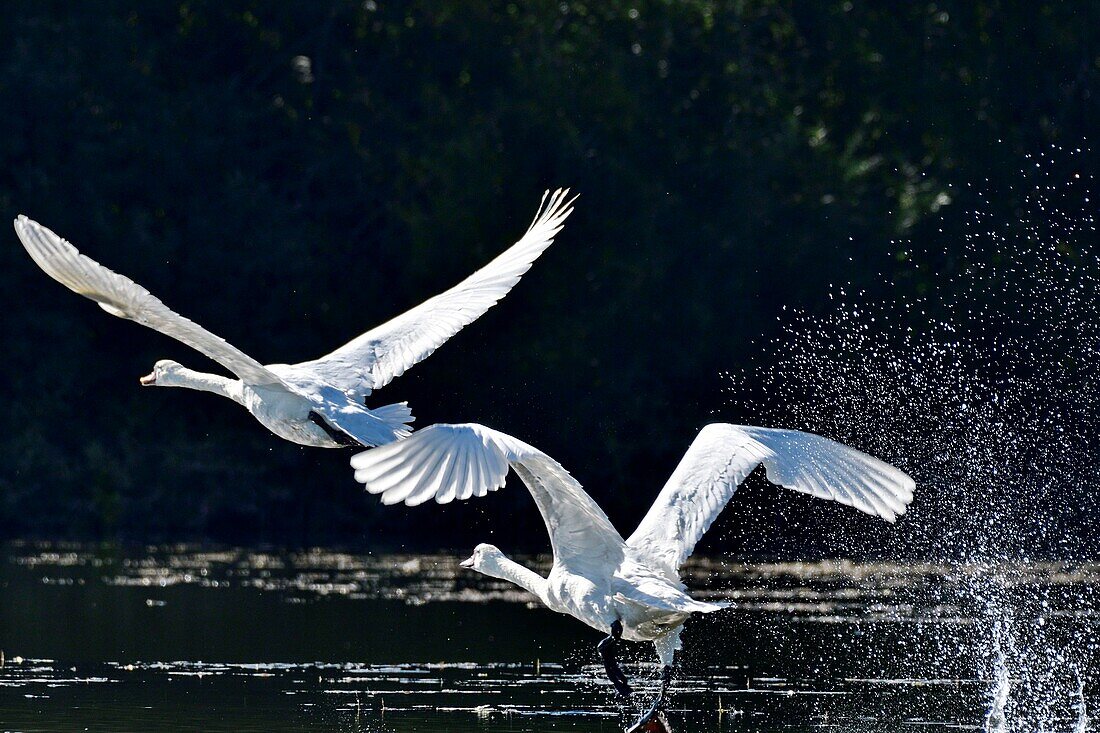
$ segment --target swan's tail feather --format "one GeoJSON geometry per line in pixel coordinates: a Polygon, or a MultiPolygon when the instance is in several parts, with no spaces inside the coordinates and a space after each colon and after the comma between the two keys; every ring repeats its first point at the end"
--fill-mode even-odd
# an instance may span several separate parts
{"type": "Polygon", "coordinates": [[[723,610],[730,607],[731,603],[721,602],[709,602],[693,599],[688,603],[684,604],[683,610],[693,613],[711,613],[723,610]]]}
{"type": "Polygon", "coordinates": [[[701,601],[695,600],[696,604],[698,604],[697,612],[708,613],[719,611],[732,607],[734,605],[729,602],[713,602],[701,601]]]}
{"type": "Polygon", "coordinates": [[[410,425],[415,419],[407,402],[399,402],[368,409],[377,417],[383,421],[396,432],[399,438],[407,437],[412,431],[410,425]]]}
{"type": "Polygon", "coordinates": [[[684,594],[679,597],[667,597],[647,592],[641,588],[634,588],[629,595],[620,592],[615,594],[614,598],[620,602],[656,608],[670,612],[683,614],[698,613],[709,613],[718,611],[728,608],[731,604],[722,602],[716,603],[696,600],[684,594]]]}

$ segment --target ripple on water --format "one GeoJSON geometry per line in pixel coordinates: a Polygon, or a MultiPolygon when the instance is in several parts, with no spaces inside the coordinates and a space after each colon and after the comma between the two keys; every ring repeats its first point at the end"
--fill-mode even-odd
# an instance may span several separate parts
{"type": "MultiPolygon", "coordinates": [[[[12,645],[0,674],[0,719],[8,729],[30,730],[45,720],[59,729],[159,730],[549,730],[566,724],[613,731],[630,713],[620,708],[594,659],[594,635],[569,619],[528,607],[529,599],[488,580],[458,574],[450,556],[358,555],[315,551],[287,554],[178,547],[116,553],[11,545],[0,579],[7,591],[0,612],[20,629],[40,628],[22,649],[12,645]],[[28,610],[68,603],[82,614],[53,625],[39,614],[18,617],[15,596],[24,599],[28,610]],[[33,648],[50,648],[52,660],[12,658],[33,648]],[[79,652],[113,634],[117,638],[90,658],[79,652]],[[465,661],[418,663],[414,658],[465,661]]],[[[736,563],[701,557],[688,568],[691,585],[735,604],[729,612],[692,621],[685,634],[687,652],[669,715],[674,729],[721,730],[736,718],[738,729],[774,730],[792,725],[860,730],[874,729],[982,727],[994,678],[977,673],[991,640],[984,636],[984,598],[973,594],[977,579],[996,578],[1001,599],[1043,597],[1029,620],[1043,623],[1048,647],[1095,630],[1097,611],[1090,599],[1098,568],[1060,563],[1019,563],[996,566],[919,563],[736,563]]],[[[643,689],[638,705],[655,691],[657,671],[648,648],[630,648],[627,663],[643,689]]],[[[1076,697],[1051,716],[1068,732],[1076,714],[1076,697]]]]}

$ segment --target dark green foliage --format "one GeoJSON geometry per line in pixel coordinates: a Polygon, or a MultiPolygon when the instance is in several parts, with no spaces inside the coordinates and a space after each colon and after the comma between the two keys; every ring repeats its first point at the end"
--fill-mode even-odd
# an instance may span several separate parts
{"type": "MultiPolygon", "coordinates": [[[[624,526],[641,513],[699,426],[718,417],[722,371],[744,365],[753,342],[773,335],[782,307],[824,308],[829,283],[879,288],[899,265],[891,238],[917,235],[943,205],[966,205],[948,185],[1013,178],[1024,154],[1051,142],[1079,143],[1097,120],[1100,6],[1089,3],[621,2],[484,3],[45,2],[7,2],[0,21],[0,220],[26,212],[263,362],[313,358],[467,275],[522,233],[544,188],[567,185],[582,195],[563,235],[507,300],[371,402],[410,401],[420,424],[477,420],[517,435],[561,459],[624,526]]],[[[302,449],[276,439],[229,401],[177,390],[140,390],[136,379],[164,356],[206,369],[203,358],[157,334],[109,317],[42,275],[9,232],[0,247],[3,412],[0,419],[0,535],[248,540],[438,545],[484,537],[482,515],[514,517],[507,532],[542,543],[538,519],[522,492],[510,492],[483,506],[431,511],[382,510],[352,482],[345,452],[302,449]]]]}

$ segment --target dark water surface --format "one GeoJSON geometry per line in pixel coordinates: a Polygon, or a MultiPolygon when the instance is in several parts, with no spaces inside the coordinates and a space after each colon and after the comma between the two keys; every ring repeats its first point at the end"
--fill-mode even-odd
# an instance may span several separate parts
{"type": "MultiPolygon", "coordinates": [[[[634,713],[618,704],[596,663],[597,632],[536,606],[519,590],[460,571],[453,556],[394,556],[155,548],[142,551],[9,544],[0,558],[0,731],[469,731],[618,730],[634,713]]],[[[690,583],[697,596],[730,599],[732,610],[688,622],[682,671],[676,680],[669,718],[676,731],[877,730],[987,730],[1084,731],[1095,687],[1091,677],[1100,608],[1095,597],[1100,567],[1035,564],[991,567],[844,563],[745,565],[702,560],[692,565],[690,583]]],[[[628,672],[641,686],[640,707],[656,682],[651,646],[631,645],[628,672]]]]}

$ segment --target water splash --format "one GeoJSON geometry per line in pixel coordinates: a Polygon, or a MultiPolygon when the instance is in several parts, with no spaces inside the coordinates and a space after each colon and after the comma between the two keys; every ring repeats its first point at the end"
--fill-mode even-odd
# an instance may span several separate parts
{"type": "MultiPolygon", "coordinates": [[[[986,731],[1067,730],[1084,725],[1085,689],[1073,683],[1075,669],[1090,669],[1097,641],[1052,611],[1058,588],[1034,585],[1024,591],[1016,574],[1023,565],[1039,557],[1075,564],[1097,555],[1088,519],[1098,514],[1096,484],[1100,438],[1100,244],[1097,235],[1092,150],[1054,147],[1026,160],[1017,184],[1004,191],[983,191],[972,185],[951,195],[973,208],[945,212],[938,226],[925,228],[920,241],[892,242],[890,274],[871,295],[853,286],[836,287],[826,313],[784,313],[781,336],[763,347],[751,368],[730,374],[730,406],[738,420],[806,429],[845,441],[896,462],[917,478],[918,492],[912,511],[888,536],[893,553],[941,560],[979,568],[959,580],[957,602],[975,621],[952,641],[971,658],[976,675],[991,679],[984,723],[986,731]]],[[[846,518],[828,529],[837,546],[857,556],[881,556],[887,533],[846,518]]],[[[1082,602],[1091,601],[1092,585],[1076,588],[1082,602]]]]}
{"type": "Polygon", "coordinates": [[[1002,646],[1003,625],[999,621],[994,624],[993,649],[995,664],[994,686],[992,692],[990,707],[986,715],[983,729],[987,733],[1006,733],[1006,709],[1011,693],[1011,682],[1006,655],[1002,646]]]}
{"type": "Polygon", "coordinates": [[[1077,718],[1074,726],[1073,733],[1086,733],[1089,725],[1089,719],[1087,711],[1087,704],[1085,698],[1085,690],[1084,683],[1078,670],[1077,675],[1077,718]]]}

